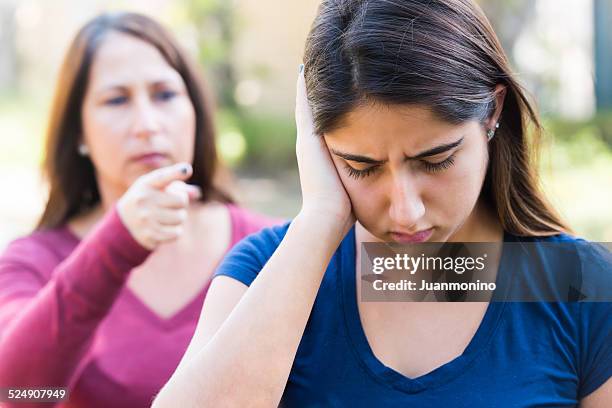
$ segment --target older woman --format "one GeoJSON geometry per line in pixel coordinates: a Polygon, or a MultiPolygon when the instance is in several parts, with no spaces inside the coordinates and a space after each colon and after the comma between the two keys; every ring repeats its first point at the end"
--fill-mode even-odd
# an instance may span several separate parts
{"type": "Polygon", "coordinates": [[[85,25],[73,40],[60,73],[48,134],[45,169],[50,182],[50,196],[36,232],[11,243],[0,259],[0,387],[67,387],[71,393],[63,406],[80,407],[149,407],[153,396],[172,374],[192,335],[215,267],[226,252],[241,238],[270,224],[271,220],[234,205],[228,194],[215,181],[218,167],[210,102],[196,69],[164,28],[149,18],[131,12],[99,16],[85,25]]]}

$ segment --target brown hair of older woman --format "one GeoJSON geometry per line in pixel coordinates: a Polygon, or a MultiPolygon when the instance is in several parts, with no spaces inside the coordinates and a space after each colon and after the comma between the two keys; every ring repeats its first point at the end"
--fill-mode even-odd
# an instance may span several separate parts
{"type": "Polygon", "coordinates": [[[78,154],[78,145],[82,130],[81,106],[87,89],[89,72],[96,52],[108,32],[113,31],[131,35],[154,46],[162,55],[170,66],[180,74],[186,87],[196,115],[195,145],[193,161],[193,176],[186,182],[199,186],[202,191],[201,202],[214,199],[224,202],[232,202],[230,196],[215,184],[215,176],[219,166],[215,142],[215,133],[211,98],[206,94],[204,85],[195,64],[191,62],[168,31],[153,19],[140,14],[123,12],[103,14],[89,21],[77,34],[65,55],[53,101],[47,132],[43,172],[49,183],[49,197],[44,211],[38,223],[38,229],[57,227],[83,211],[93,207],[101,201],[95,177],[95,169],[90,159],[78,154]]]}
{"type": "Polygon", "coordinates": [[[542,130],[536,111],[512,73],[508,60],[490,24],[481,9],[472,0],[390,0],[378,1],[356,0],[323,0],[308,37],[304,59],[306,84],[317,133],[322,134],[341,126],[346,115],[361,104],[370,103],[386,105],[410,104],[427,107],[443,120],[458,123],[475,119],[484,124],[495,110],[495,87],[500,84],[506,87],[507,92],[496,136],[489,143],[490,161],[481,195],[496,212],[504,230],[520,236],[552,235],[570,231],[540,191],[535,162],[542,130]]]}

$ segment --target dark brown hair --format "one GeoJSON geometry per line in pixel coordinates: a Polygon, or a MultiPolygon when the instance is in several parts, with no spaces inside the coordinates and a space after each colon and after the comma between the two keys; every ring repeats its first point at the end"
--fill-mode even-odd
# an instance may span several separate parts
{"type": "Polygon", "coordinates": [[[304,59],[307,91],[314,117],[316,132],[322,134],[342,126],[347,114],[361,104],[370,103],[388,105],[409,104],[427,107],[441,119],[456,124],[469,120],[488,121],[495,109],[496,101],[495,86],[505,85],[507,92],[496,137],[489,143],[490,161],[481,195],[495,210],[504,229],[511,233],[524,236],[549,235],[570,231],[540,191],[535,162],[542,132],[537,112],[513,74],[506,56],[490,24],[481,9],[472,0],[323,0],[308,37],[304,59]]]}
{"type": "Polygon", "coordinates": [[[194,108],[196,120],[193,174],[188,183],[199,186],[202,190],[202,201],[214,199],[224,202],[233,201],[228,194],[215,185],[214,179],[219,166],[215,142],[212,99],[207,94],[201,77],[196,67],[181,49],[171,34],[157,22],[141,14],[123,13],[103,14],[89,21],[76,35],[65,56],[60,72],[52,105],[47,133],[43,172],[49,183],[49,198],[37,228],[53,228],[63,224],[76,215],[100,202],[100,196],[95,177],[95,169],[90,159],[79,155],[77,150],[82,131],[81,107],[87,89],[89,72],[96,52],[107,34],[112,31],[131,35],[154,46],[171,66],[181,75],[194,108]]]}

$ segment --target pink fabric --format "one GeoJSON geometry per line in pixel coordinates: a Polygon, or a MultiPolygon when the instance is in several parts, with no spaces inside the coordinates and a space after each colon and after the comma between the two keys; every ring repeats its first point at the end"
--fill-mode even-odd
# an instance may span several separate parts
{"type": "MultiPolygon", "coordinates": [[[[143,263],[150,253],[134,240],[113,209],[85,239],[80,241],[66,227],[34,233],[11,243],[0,258],[0,387],[64,386],[70,388],[70,398],[60,407],[149,407],[153,398],[176,368],[195,330],[209,281],[195,299],[168,320],[161,318],[148,308],[124,285],[131,269],[143,263]]],[[[259,215],[233,205],[228,205],[232,227],[231,247],[246,235],[279,221],[259,215]]],[[[29,405],[20,403],[14,406],[25,407],[29,405]]],[[[52,406],[48,403],[37,406],[52,406]]]]}

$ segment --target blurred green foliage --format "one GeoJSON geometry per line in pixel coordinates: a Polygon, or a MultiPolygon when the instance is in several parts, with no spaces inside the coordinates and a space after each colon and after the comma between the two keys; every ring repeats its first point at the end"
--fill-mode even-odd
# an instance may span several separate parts
{"type": "Polygon", "coordinates": [[[545,118],[544,123],[548,137],[542,153],[540,171],[545,191],[555,206],[569,222],[578,235],[594,240],[609,241],[612,237],[612,212],[609,208],[612,201],[612,145],[610,135],[612,128],[612,112],[602,112],[589,120],[575,121],[559,118],[545,118]]]}
{"type": "MultiPolygon", "coordinates": [[[[294,143],[295,139],[295,125],[292,117],[276,113],[268,113],[264,108],[255,112],[236,103],[235,94],[238,78],[233,60],[235,42],[240,26],[236,12],[235,2],[224,0],[184,0],[183,7],[185,20],[196,29],[199,48],[198,61],[205,67],[216,96],[218,108],[217,120],[220,150],[225,159],[230,165],[246,170],[256,170],[260,173],[272,173],[277,170],[291,168],[295,163],[294,143]]],[[[252,68],[258,77],[265,77],[269,75],[265,67],[257,66],[252,68]]]]}
{"type": "Polygon", "coordinates": [[[586,129],[597,138],[606,143],[609,149],[612,149],[612,111],[603,111],[597,113],[595,116],[587,120],[579,120],[579,121],[560,118],[549,118],[546,123],[547,128],[558,140],[563,141],[571,142],[574,137],[583,133],[586,129]]]}
{"type": "Polygon", "coordinates": [[[10,92],[0,95],[0,166],[31,167],[36,168],[42,160],[43,148],[43,136],[45,131],[47,118],[47,102],[43,102],[35,98],[31,98],[10,92]]]}
{"type": "Polygon", "coordinates": [[[183,0],[182,7],[185,23],[189,24],[196,31],[196,38],[199,48],[198,61],[205,67],[210,77],[210,82],[214,89],[220,106],[225,109],[239,109],[234,99],[234,91],[236,84],[236,74],[232,59],[232,54],[238,27],[236,23],[235,5],[233,1],[223,0],[183,0]]]}
{"type": "Polygon", "coordinates": [[[243,170],[256,170],[260,173],[273,173],[278,170],[286,170],[295,166],[295,138],[296,132],[294,119],[290,115],[286,116],[280,114],[245,111],[238,112],[226,109],[220,112],[217,119],[218,121],[219,137],[222,141],[227,132],[238,132],[245,142],[245,148],[237,162],[226,156],[226,160],[243,170]]]}

